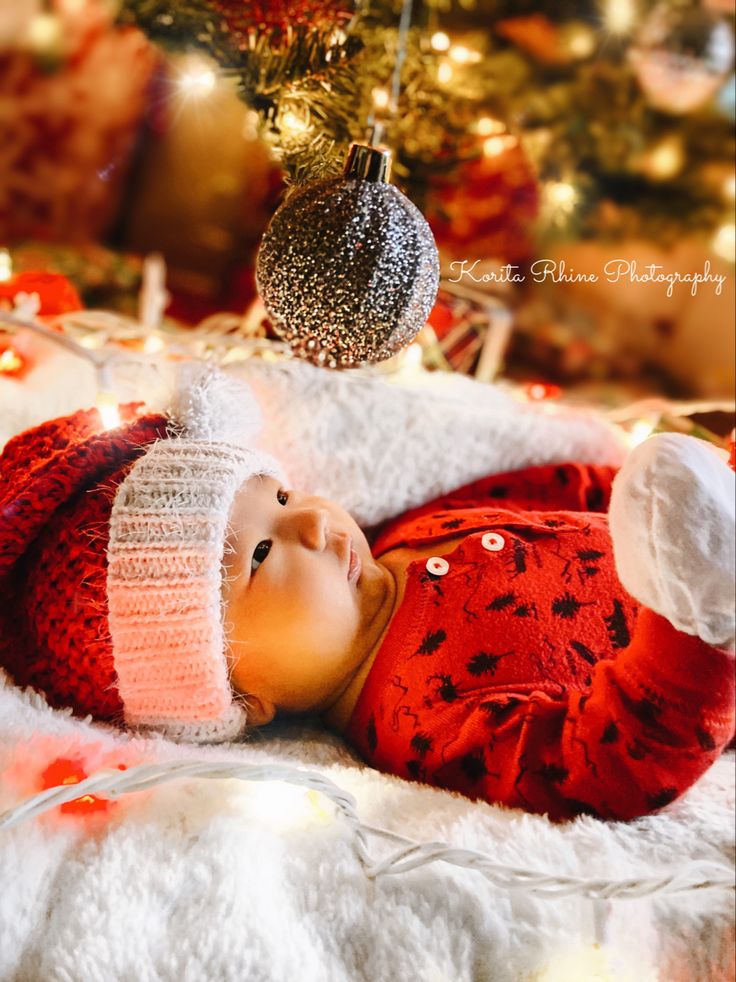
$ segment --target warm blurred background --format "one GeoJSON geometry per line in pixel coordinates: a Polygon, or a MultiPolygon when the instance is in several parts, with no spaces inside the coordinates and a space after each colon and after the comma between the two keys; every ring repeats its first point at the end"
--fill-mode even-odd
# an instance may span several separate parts
{"type": "Polygon", "coordinates": [[[259,240],[287,185],[339,173],[346,149],[378,122],[395,158],[393,178],[428,217],[441,252],[444,286],[415,354],[426,366],[477,374],[485,346],[486,366],[546,396],[571,389],[614,405],[655,393],[674,399],[732,400],[734,384],[734,0],[557,0],[415,0],[411,5],[389,0],[181,0],[0,0],[0,248],[0,279],[9,282],[25,270],[62,272],[70,278],[87,306],[135,312],[144,255],[162,253],[171,300],[165,317],[189,325],[222,310],[248,315],[249,329],[269,333],[255,299],[254,263],[259,240]],[[411,15],[398,107],[390,89],[402,5],[411,15]],[[621,260],[621,278],[611,283],[603,271],[621,260]],[[659,282],[638,282],[654,263],[659,282]]]}

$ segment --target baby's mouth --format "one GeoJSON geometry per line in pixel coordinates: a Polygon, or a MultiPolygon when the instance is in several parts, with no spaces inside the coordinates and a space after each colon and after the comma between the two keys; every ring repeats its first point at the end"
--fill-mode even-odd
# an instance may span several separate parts
{"type": "Polygon", "coordinates": [[[352,583],[356,583],[360,575],[362,568],[362,563],[353,545],[352,539],[350,539],[350,547],[347,577],[348,581],[352,583]]]}

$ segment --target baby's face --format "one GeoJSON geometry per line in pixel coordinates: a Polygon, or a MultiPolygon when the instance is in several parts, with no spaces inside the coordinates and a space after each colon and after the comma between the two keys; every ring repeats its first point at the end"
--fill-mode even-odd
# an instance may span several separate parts
{"type": "Polygon", "coordinates": [[[283,488],[276,479],[264,476],[252,478],[238,490],[230,516],[231,532],[226,550],[225,621],[231,656],[231,684],[247,697],[249,722],[258,725],[270,720],[278,708],[286,712],[319,712],[335,702],[372,649],[390,616],[392,579],[387,570],[373,559],[367,540],[351,516],[340,507],[321,498],[283,488]]]}

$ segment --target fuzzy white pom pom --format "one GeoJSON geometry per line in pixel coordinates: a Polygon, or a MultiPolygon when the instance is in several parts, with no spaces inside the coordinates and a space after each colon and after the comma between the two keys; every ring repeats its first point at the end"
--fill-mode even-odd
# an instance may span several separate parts
{"type": "Polygon", "coordinates": [[[189,439],[224,442],[242,446],[247,446],[253,443],[262,426],[262,416],[260,408],[249,386],[243,381],[228,375],[210,364],[198,362],[184,362],[178,368],[171,400],[167,413],[178,434],[189,439]]]}
{"type": "Polygon", "coordinates": [[[735,475],[713,447],[701,440],[678,433],[663,433],[649,438],[633,450],[613,483],[609,520],[618,575],[625,589],[641,603],[667,618],[679,630],[698,637],[712,645],[731,646],[734,638],[734,596],[736,589],[734,503],[736,499],[735,475]]]}

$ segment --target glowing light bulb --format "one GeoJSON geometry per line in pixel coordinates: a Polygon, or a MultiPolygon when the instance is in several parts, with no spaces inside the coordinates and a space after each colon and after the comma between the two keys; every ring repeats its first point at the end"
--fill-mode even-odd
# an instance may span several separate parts
{"type": "Polygon", "coordinates": [[[505,132],[505,124],[499,120],[486,116],[478,119],[476,126],[476,130],[480,136],[488,136],[505,132]]]}
{"type": "Polygon", "coordinates": [[[468,48],[462,45],[452,45],[449,50],[449,57],[457,64],[468,64],[477,62],[482,58],[479,52],[468,48]]]}
{"type": "Polygon", "coordinates": [[[661,179],[666,179],[674,176],[680,172],[684,163],[684,153],[681,138],[672,136],[661,141],[650,153],[647,158],[646,169],[650,176],[661,179]]]}
{"type": "Polygon", "coordinates": [[[159,335],[151,334],[145,338],[143,345],[143,351],[150,354],[159,352],[163,350],[165,346],[163,339],[159,335]]]}
{"type": "Polygon", "coordinates": [[[92,350],[100,348],[104,342],[104,337],[99,335],[89,334],[78,339],[78,343],[84,348],[92,350]]]}
{"type": "Polygon", "coordinates": [[[497,156],[516,145],[516,138],[508,134],[507,135],[490,137],[485,140],[483,144],[483,151],[485,156],[490,157],[497,156]]]}
{"type": "Polygon", "coordinates": [[[561,211],[568,212],[572,211],[577,201],[578,197],[577,191],[570,183],[564,182],[552,182],[545,190],[545,194],[550,204],[561,211]]]}
{"type": "Polygon", "coordinates": [[[277,780],[269,780],[254,788],[249,788],[241,800],[249,815],[262,821],[271,829],[283,831],[293,828],[307,825],[316,821],[325,822],[330,818],[324,809],[317,793],[277,780]]]}
{"type": "Polygon", "coordinates": [[[280,124],[281,128],[287,130],[292,135],[298,135],[304,133],[308,128],[308,122],[291,110],[288,110],[281,115],[280,124]]]}
{"type": "Polygon", "coordinates": [[[633,425],[628,434],[628,441],[632,449],[633,448],[644,442],[653,433],[655,426],[651,421],[645,420],[638,420],[633,425]]]}
{"type": "Polygon", "coordinates": [[[623,35],[629,33],[637,22],[637,6],[635,0],[605,0],[603,11],[603,19],[606,27],[612,34],[623,35]]]}
{"type": "Polygon", "coordinates": [[[732,263],[736,261],[736,225],[729,223],[721,226],[716,233],[712,241],[712,248],[721,257],[732,263]]]}
{"type": "Polygon", "coordinates": [[[419,343],[411,343],[406,349],[404,355],[404,368],[410,373],[415,373],[421,369],[423,356],[423,349],[419,343]]]}
{"type": "Polygon", "coordinates": [[[305,794],[306,799],[311,808],[311,814],[313,819],[321,824],[328,824],[333,821],[334,815],[329,813],[324,806],[324,799],[322,795],[314,789],[310,789],[305,794]]]}
{"type": "Polygon", "coordinates": [[[40,13],[32,18],[27,31],[26,38],[28,46],[34,51],[41,53],[52,50],[58,46],[61,40],[62,28],[59,18],[53,13],[40,13]]]}
{"type": "Polygon", "coordinates": [[[96,405],[105,429],[114,429],[120,425],[120,418],[117,400],[113,393],[104,391],[100,391],[97,397],[96,405]]]}
{"type": "Polygon", "coordinates": [[[586,26],[580,25],[576,25],[568,34],[566,41],[568,50],[570,54],[577,58],[587,58],[595,51],[596,45],[596,39],[594,33],[586,26]]]}
{"type": "Polygon", "coordinates": [[[450,47],[451,42],[449,37],[445,32],[439,31],[433,34],[430,42],[431,46],[435,51],[442,52],[447,51],[450,47]]]}
{"type": "Polygon", "coordinates": [[[734,201],[736,198],[736,175],[731,175],[725,179],[723,186],[723,195],[726,200],[734,201]]]}
{"type": "Polygon", "coordinates": [[[12,261],[9,251],[6,249],[0,249],[0,282],[5,282],[11,279],[13,274],[12,261]]]}
{"type": "MultiPolygon", "coordinates": [[[[554,960],[537,975],[538,982],[615,982],[617,975],[612,968],[609,950],[604,946],[595,945],[587,946],[580,945],[576,948],[572,948],[558,952],[554,960]]],[[[641,978],[647,982],[653,982],[650,972],[641,978]]]]}
{"type": "Polygon", "coordinates": [[[203,98],[207,96],[214,90],[217,80],[214,70],[202,63],[190,63],[190,67],[179,75],[177,82],[180,91],[184,96],[194,98],[203,98]]]}
{"type": "Polygon", "coordinates": [[[453,69],[449,62],[444,61],[439,65],[437,75],[438,79],[441,84],[447,84],[452,80],[453,74],[453,69]]]}
{"type": "Polygon", "coordinates": [[[382,109],[387,107],[389,103],[389,93],[384,87],[375,87],[372,91],[372,97],[373,103],[376,108],[382,109]]]}
{"type": "Polygon", "coordinates": [[[12,376],[20,373],[24,366],[25,362],[18,352],[12,347],[8,347],[0,353],[0,374],[12,376]]]}

